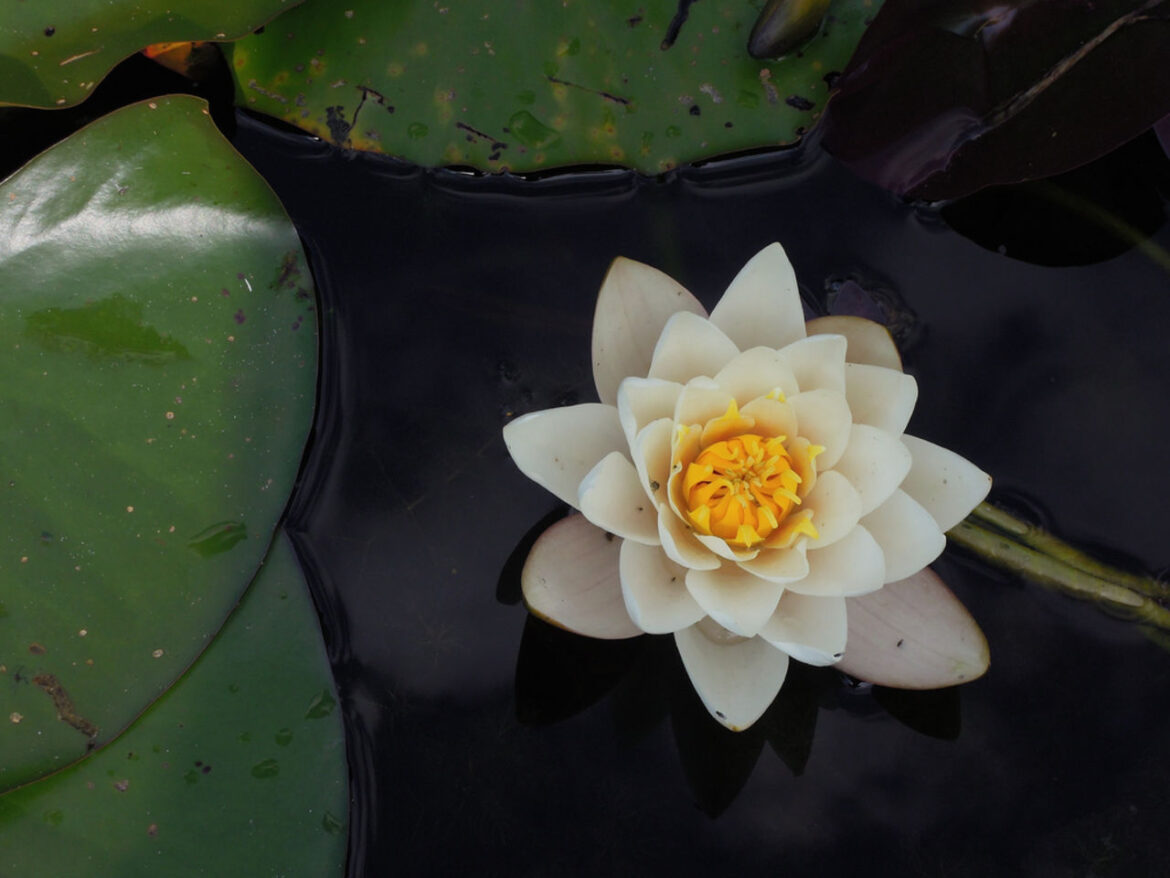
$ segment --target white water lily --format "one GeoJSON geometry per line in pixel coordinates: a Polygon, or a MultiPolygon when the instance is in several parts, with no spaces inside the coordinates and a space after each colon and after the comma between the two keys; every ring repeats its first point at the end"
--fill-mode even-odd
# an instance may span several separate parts
{"type": "Polygon", "coordinates": [[[988,494],[990,477],[947,449],[903,433],[917,400],[917,382],[902,372],[900,357],[885,327],[862,318],[830,317],[805,322],[793,271],[779,243],[753,256],[709,315],[687,290],[654,268],[621,257],[614,261],[599,293],[593,328],[593,370],[600,401],[520,416],[504,428],[505,443],[520,470],[578,510],[540,536],[521,574],[526,603],[537,616],[577,633],[602,639],[672,633],[688,674],[710,714],[733,731],[749,727],[766,710],[784,681],[790,657],[814,665],[835,664],[870,682],[927,689],[976,678],[987,668],[987,643],[970,615],[926,566],[943,551],[946,531],[960,521],[988,494]]]}

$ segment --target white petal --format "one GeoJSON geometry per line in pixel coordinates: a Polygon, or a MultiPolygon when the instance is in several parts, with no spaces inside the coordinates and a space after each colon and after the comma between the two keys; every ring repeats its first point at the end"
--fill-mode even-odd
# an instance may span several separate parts
{"type": "Polygon", "coordinates": [[[729,545],[726,540],[716,536],[695,532],[694,537],[711,552],[723,559],[735,562],[742,562],[755,558],[759,553],[760,549],[743,549],[729,545]]]}
{"type": "Polygon", "coordinates": [[[715,382],[741,404],[769,393],[778,387],[786,398],[799,392],[799,386],[784,354],[770,347],[756,347],[745,351],[734,358],[714,376],[715,382]]]}
{"type": "Polygon", "coordinates": [[[648,496],[652,499],[655,509],[661,503],[667,502],[667,485],[670,468],[671,438],[673,426],[670,418],[661,418],[649,424],[637,434],[631,449],[639,477],[648,496]]]}
{"type": "Polygon", "coordinates": [[[901,438],[911,453],[913,461],[910,472],[902,484],[902,489],[925,508],[937,522],[940,529],[945,532],[961,522],[987,495],[991,486],[991,477],[962,457],[947,449],[916,437],[906,435],[901,438]]]}
{"type": "Polygon", "coordinates": [[[851,430],[849,442],[845,451],[833,470],[847,477],[861,498],[861,515],[866,515],[885,502],[898,487],[911,469],[911,454],[898,438],[883,430],[863,424],[854,424],[851,430]]]}
{"type": "Polygon", "coordinates": [[[807,331],[810,336],[816,334],[837,334],[845,336],[848,341],[847,358],[848,363],[867,364],[902,371],[902,363],[898,350],[888,330],[880,324],[864,318],[846,315],[819,317],[808,322],[807,331]]]}
{"type": "Polygon", "coordinates": [[[709,420],[722,416],[727,411],[729,404],[733,401],[732,397],[710,379],[705,377],[689,382],[678,396],[673,416],[675,423],[688,425],[697,424],[702,426],[709,420]]]}
{"type": "Polygon", "coordinates": [[[886,579],[884,556],[880,547],[865,527],[858,525],[851,530],[847,536],[823,548],[809,548],[807,555],[809,571],[807,576],[786,586],[790,591],[817,596],[853,596],[868,593],[881,588],[886,579]]]}
{"type": "Polygon", "coordinates": [[[675,642],[689,677],[704,705],[715,719],[733,731],[741,731],[749,727],[762,715],[778,694],[787,672],[789,657],[760,638],[725,644],[715,643],[699,630],[698,625],[675,632],[675,642]]]}
{"type": "Polygon", "coordinates": [[[611,534],[651,546],[658,546],[657,509],[642,486],[636,467],[620,452],[615,451],[606,456],[586,475],[579,487],[578,508],[590,522],[611,534]]]}
{"type": "Polygon", "coordinates": [[[918,388],[914,378],[899,371],[870,365],[846,364],[846,397],[849,404],[854,422],[875,426],[897,436],[902,434],[911,417],[917,400],[918,388]]]}
{"type": "Polygon", "coordinates": [[[760,346],[779,348],[805,336],[803,310],[793,269],[780,244],[772,243],[751,258],[736,276],[711,314],[711,321],[728,335],[742,349],[760,346]]]}
{"type": "Polygon", "coordinates": [[[861,499],[849,480],[834,471],[818,474],[817,482],[804,500],[804,508],[813,510],[812,522],[818,533],[818,538],[809,542],[809,550],[828,546],[847,536],[860,521],[861,499]]]}
{"type": "Polygon", "coordinates": [[[645,426],[655,420],[672,416],[677,398],[682,389],[682,385],[678,383],[646,378],[627,378],[621,382],[617,394],[617,407],[620,420],[628,442],[632,445],[635,437],[645,426]]]}
{"type": "Polygon", "coordinates": [[[799,661],[816,666],[824,666],[836,663],[845,652],[847,633],[846,602],[844,597],[822,597],[786,592],[782,598],[773,616],[759,633],[761,637],[799,661]]]}
{"type": "Polygon", "coordinates": [[[591,524],[583,516],[574,514],[554,524],[539,537],[530,552],[521,574],[521,581],[525,602],[534,615],[562,628],[587,636],[602,639],[623,639],[642,634],[626,610],[619,579],[620,541],[591,524]]]}
{"type": "Polygon", "coordinates": [[[686,570],[667,558],[660,549],[627,541],[622,544],[620,556],[620,578],[626,608],[631,618],[644,632],[655,634],[671,633],[694,624],[706,615],[685,586],[686,570]]]}
{"type": "Polygon", "coordinates": [[[648,376],[683,383],[697,376],[714,376],[739,352],[733,342],[720,330],[707,320],[689,312],[673,315],[667,322],[655,346],[648,376]]]}
{"type": "Polygon", "coordinates": [[[834,335],[817,335],[792,343],[782,351],[792,370],[801,392],[820,389],[829,390],[844,394],[847,340],[842,336],[834,335]]]}
{"type": "Polygon", "coordinates": [[[795,411],[789,403],[765,397],[757,397],[742,407],[740,414],[752,418],[756,423],[752,432],[765,436],[785,436],[791,439],[798,434],[799,426],[795,411]]]}
{"type": "Polygon", "coordinates": [[[848,442],[852,421],[849,406],[843,394],[825,389],[799,393],[787,400],[797,414],[798,434],[813,443],[823,446],[825,450],[816,460],[818,472],[832,468],[843,453],[848,442]]]}
{"type": "Polygon", "coordinates": [[[615,407],[596,403],[586,403],[527,414],[508,423],[503,431],[506,446],[519,470],[565,502],[575,506],[578,501],[578,486],[591,469],[608,453],[625,448],[626,442],[615,407]]]}
{"type": "Polygon", "coordinates": [[[664,503],[659,505],[658,527],[662,550],[674,562],[689,569],[715,570],[720,566],[720,560],[698,541],[694,533],[678,516],[668,504],[664,503]]]}
{"type": "Polygon", "coordinates": [[[887,582],[903,579],[919,571],[938,557],[945,547],[946,539],[935,520],[925,509],[902,490],[896,490],[882,506],[865,516],[861,522],[870,532],[881,548],[885,559],[887,582]]]}
{"type": "Polygon", "coordinates": [[[754,576],[732,563],[725,564],[716,570],[689,570],[686,576],[686,585],[691,594],[707,614],[723,627],[741,636],[748,637],[754,636],[773,614],[783,591],[782,585],[754,576]]]}
{"type": "Polygon", "coordinates": [[[741,568],[756,576],[784,585],[804,579],[810,570],[806,555],[806,540],[799,540],[797,544],[789,548],[766,549],[761,551],[755,559],[741,562],[741,568]]]}
{"type": "Polygon", "coordinates": [[[645,376],[648,372],[656,341],[671,315],[683,311],[705,316],[706,310],[687,290],[661,271],[630,259],[619,257],[612,263],[600,290],[593,320],[592,357],[594,378],[600,399],[609,405],[615,402],[619,383],[628,376],[645,376]]]}
{"type": "Polygon", "coordinates": [[[837,668],[851,675],[876,684],[911,689],[928,689],[957,684],[977,678],[987,670],[990,653],[986,639],[973,618],[933,571],[926,569],[909,578],[888,584],[877,592],[848,600],[848,644],[845,656],[837,668]]]}

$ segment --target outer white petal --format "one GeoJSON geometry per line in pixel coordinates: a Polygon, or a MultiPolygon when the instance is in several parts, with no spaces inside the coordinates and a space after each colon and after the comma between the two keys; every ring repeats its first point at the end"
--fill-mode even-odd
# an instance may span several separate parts
{"type": "Polygon", "coordinates": [[[902,482],[911,467],[911,454],[899,439],[884,430],[863,424],[853,424],[851,431],[848,446],[833,470],[846,477],[858,492],[861,500],[861,515],[866,515],[886,501],[902,482]]]}
{"type": "Polygon", "coordinates": [[[824,666],[836,663],[844,654],[847,636],[846,601],[844,597],[822,597],[786,592],[772,617],[760,632],[761,637],[799,661],[816,666],[824,666]]]}
{"type": "Polygon", "coordinates": [[[846,383],[845,393],[855,422],[875,426],[897,436],[902,434],[912,415],[918,394],[917,382],[914,378],[899,371],[869,365],[847,364],[845,373],[846,383]]]}
{"type": "Polygon", "coordinates": [[[878,684],[910,689],[929,689],[966,682],[982,675],[988,667],[989,653],[986,639],[973,618],[933,571],[926,569],[909,578],[888,584],[878,592],[847,600],[849,634],[846,655],[837,667],[850,675],[878,684]]]}
{"type": "Polygon", "coordinates": [[[821,389],[844,393],[847,340],[841,335],[817,335],[800,340],[784,348],[782,352],[790,365],[801,392],[821,389]]]}
{"type": "Polygon", "coordinates": [[[696,537],[692,530],[686,526],[667,503],[660,503],[659,508],[658,526],[662,550],[673,562],[690,569],[714,570],[720,566],[720,559],[709,551],[696,537]]]}
{"type": "Polygon", "coordinates": [[[896,581],[910,576],[922,569],[938,557],[946,546],[946,539],[935,520],[925,509],[902,490],[896,490],[884,504],[863,518],[860,522],[872,535],[882,549],[885,558],[887,582],[896,581]]]}
{"type": "Polygon", "coordinates": [[[848,404],[843,394],[824,389],[818,389],[796,395],[787,400],[796,413],[798,422],[798,434],[813,443],[823,446],[825,450],[816,460],[818,472],[832,468],[843,453],[848,442],[852,421],[848,404]]]}
{"type": "Polygon", "coordinates": [[[818,538],[809,542],[809,550],[826,547],[847,536],[859,522],[861,515],[861,499],[847,478],[833,471],[818,474],[816,483],[804,500],[804,507],[813,510],[812,522],[819,534],[818,538]]]}
{"type": "Polygon", "coordinates": [[[722,330],[742,349],[760,346],[779,348],[805,336],[804,316],[794,272],[781,245],[773,242],[748,261],[736,276],[711,314],[711,321],[722,330]]]}
{"type": "Polygon", "coordinates": [[[784,585],[800,581],[807,576],[809,569],[807,557],[806,540],[801,539],[795,545],[789,548],[768,549],[760,552],[755,559],[745,561],[740,564],[741,568],[754,575],[784,585]]]}
{"type": "Polygon", "coordinates": [[[869,593],[882,587],[886,579],[884,556],[880,547],[865,527],[858,525],[851,530],[848,535],[824,548],[810,548],[807,553],[809,572],[804,578],[785,587],[790,591],[815,596],[852,596],[869,593]]]}
{"type": "Polygon", "coordinates": [[[735,564],[725,564],[716,570],[690,570],[686,576],[686,586],[703,610],[718,624],[740,636],[753,637],[773,614],[783,591],[783,585],[751,575],[735,564]]]}
{"type": "Polygon", "coordinates": [[[901,438],[911,453],[913,460],[910,472],[902,484],[902,489],[927,510],[936,521],[940,529],[945,532],[959,523],[986,497],[991,485],[991,477],[962,457],[947,449],[916,437],[906,435],[901,438]]]}
{"type": "Polygon", "coordinates": [[[611,452],[627,446],[615,407],[596,403],[586,403],[527,414],[508,423],[502,430],[506,446],[520,471],[567,503],[576,507],[580,482],[601,459],[611,452]]]}
{"type": "Polygon", "coordinates": [[[619,577],[620,542],[588,522],[583,516],[574,514],[554,524],[539,537],[530,552],[521,574],[521,583],[526,604],[533,614],[559,627],[587,636],[600,639],[624,639],[643,633],[629,617],[622,595],[619,577]]]}
{"type": "Polygon", "coordinates": [[[902,371],[902,364],[898,350],[888,330],[880,324],[861,317],[842,315],[817,318],[808,322],[807,331],[810,336],[816,334],[841,334],[848,340],[847,361],[851,363],[866,364],[902,371]]]}
{"type": "Polygon", "coordinates": [[[670,418],[661,418],[649,424],[637,434],[631,448],[636,468],[643,487],[657,510],[658,504],[667,502],[667,482],[669,477],[670,465],[672,422],[670,418]]]}
{"type": "Polygon", "coordinates": [[[648,424],[655,420],[672,416],[677,398],[682,389],[682,384],[657,379],[639,378],[625,378],[619,386],[617,394],[617,407],[620,420],[628,442],[632,445],[637,434],[648,424]]]}
{"type": "Polygon", "coordinates": [[[706,310],[687,290],[659,270],[620,256],[612,263],[600,290],[593,320],[592,352],[593,374],[600,399],[609,405],[615,402],[619,382],[628,376],[644,376],[648,372],[656,341],[671,315],[683,311],[705,316],[706,310]]]}
{"type": "Polygon", "coordinates": [[[715,382],[741,404],[769,393],[778,387],[786,398],[799,392],[799,386],[784,354],[770,347],[756,347],[745,351],[734,358],[714,376],[715,382]]]}
{"type": "Polygon", "coordinates": [[[673,315],[667,322],[656,344],[648,374],[651,377],[684,383],[697,376],[714,376],[740,351],[721,330],[705,319],[687,311],[673,315]]]}
{"type": "Polygon", "coordinates": [[[588,520],[606,532],[650,546],[658,546],[657,508],[645,491],[634,466],[621,452],[614,451],[607,455],[586,475],[579,487],[578,508],[588,520]]]}
{"type": "Polygon", "coordinates": [[[703,634],[697,625],[675,632],[675,642],[689,677],[704,705],[715,719],[732,731],[741,731],[752,725],[764,712],[776,697],[785,679],[789,661],[788,656],[759,637],[736,643],[716,643],[703,634]]]}
{"type": "Polygon", "coordinates": [[[627,541],[622,544],[620,555],[620,575],[622,591],[628,613],[637,626],[648,633],[656,634],[671,633],[694,624],[706,615],[685,586],[686,570],[666,557],[660,549],[627,541]]]}

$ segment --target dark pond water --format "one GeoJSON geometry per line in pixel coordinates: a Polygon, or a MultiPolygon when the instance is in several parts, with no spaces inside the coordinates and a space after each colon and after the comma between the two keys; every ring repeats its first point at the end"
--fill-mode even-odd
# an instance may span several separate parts
{"type": "MultiPolygon", "coordinates": [[[[1022,498],[1062,534],[1157,569],[1170,562],[1166,436],[1170,430],[1170,280],[1166,266],[1165,190],[1136,185],[1146,250],[1115,239],[1100,198],[1065,198],[1058,208],[1042,192],[988,196],[949,211],[981,245],[953,231],[936,212],[912,209],[854,178],[815,148],[648,180],[616,172],[524,182],[428,173],[349,154],[242,119],[234,142],[276,189],[308,244],[324,305],[324,368],[318,433],[288,524],[313,583],[345,707],[354,791],[351,875],[450,874],[523,876],[657,874],[816,875],[1144,875],[1170,870],[1170,656],[1129,625],[948,552],[936,566],[984,627],[992,648],[991,672],[957,692],[909,697],[853,685],[831,670],[794,674],[779,702],[754,731],[735,737],[710,721],[686,685],[668,639],[597,645],[527,622],[516,578],[524,544],[563,509],[510,464],[499,430],[516,413],[592,398],[588,338],[595,293],[610,259],[620,253],[664,268],[711,306],[742,262],[771,240],[784,242],[812,306],[847,278],[896,295],[914,320],[905,361],[921,390],[910,431],[955,449],[996,476],[996,496],[1022,498]]],[[[1164,181],[1166,159],[1143,140],[1121,161],[1086,173],[1102,193],[1118,190],[1101,175],[1164,181]]]]}

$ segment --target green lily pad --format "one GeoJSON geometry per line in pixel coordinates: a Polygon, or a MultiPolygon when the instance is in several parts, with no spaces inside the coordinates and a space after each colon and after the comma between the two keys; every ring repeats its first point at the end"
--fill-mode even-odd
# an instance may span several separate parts
{"type": "Polygon", "coordinates": [[[38,157],[0,185],[0,614],[0,791],[57,770],[114,738],[191,664],[226,619],[260,563],[295,479],[312,417],[316,370],[314,297],[296,232],[269,187],[217,132],[199,99],[174,97],[131,106],[98,121],[38,157]]]}
{"type": "Polygon", "coordinates": [[[792,142],[816,121],[824,107],[833,73],[844,68],[878,0],[834,0],[821,30],[801,52],[778,61],[760,62],[747,55],[747,40],[760,9],[744,0],[712,0],[691,4],[653,0],[638,4],[609,2],[521,3],[504,8],[490,0],[447,4],[425,0],[330,2],[309,0],[260,33],[230,46],[239,102],[347,147],[391,154],[425,165],[468,165],[495,171],[528,171],[580,164],[624,165],[654,174],[699,158],[792,142]]]}
{"type": "Polygon", "coordinates": [[[14,878],[59,875],[295,875],[314,876],[341,875],[345,862],[347,811],[346,766],[340,711],[315,712],[314,704],[337,702],[313,606],[288,540],[279,536],[256,581],[222,631],[190,671],[114,743],[75,766],[0,797],[0,874],[14,878]]]}
{"type": "Polygon", "coordinates": [[[39,0],[6,4],[0,24],[0,103],[46,108],[69,106],[84,100],[99,81],[121,60],[151,44],[163,42],[235,39],[252,31],[300,0],[103,0],[39,0]]]}

